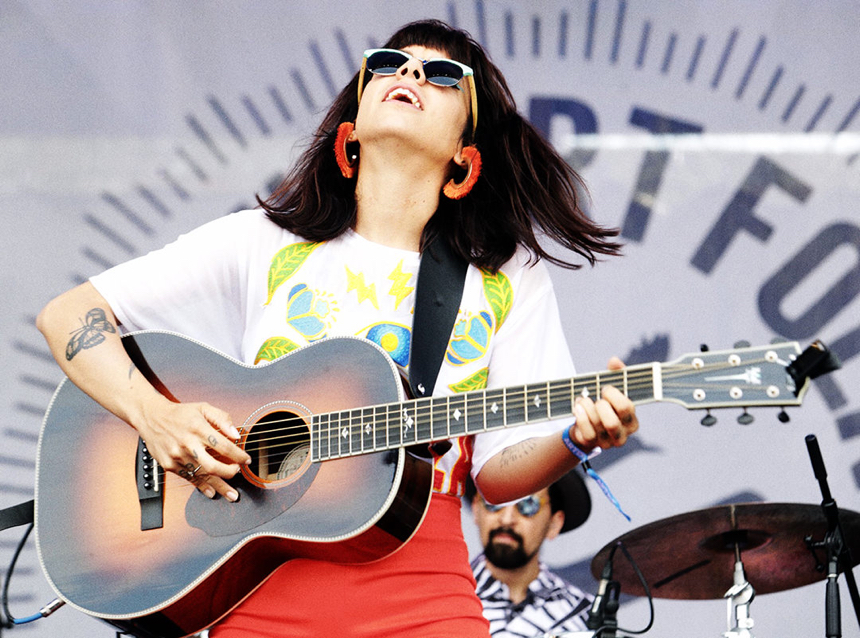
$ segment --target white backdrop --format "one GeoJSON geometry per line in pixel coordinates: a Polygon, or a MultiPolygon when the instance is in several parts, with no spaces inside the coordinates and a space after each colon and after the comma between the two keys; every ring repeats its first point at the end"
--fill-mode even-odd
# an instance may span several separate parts
{"type": "MultiPolygon", "coordinates": [[[[0,507],[32,498],[37,437],[44,411],[60,375],[32,322],[47,299],[106,267],[158,246],[199,223],[253,203],[287,168],[336,91],[354,73],[364,47],[382,42],[398,25],[422,17],[441,17],[471,31],[506,74],[522,110],[580,170],[591,187],[593,217],[624,229],[627,256],[578,272],[553,270],[571,347],[580,371],[601,370],[612,353],[636,361],[673,359],[706,343],[715,350],[745,339],[757,345],[780,335],[806,343],[820,337],[843,357],[844,369],[816,382],[788,424],[779,423],[773,410],[754,411],[756,422],[743,427],[727,412],[712,429],[698,425],[700,416],[670,404],[641,407],[642,434],[622,452],[603,455],[599,469],[634,520],[628,524],[593,488],[594,512],[585,526],[547,546],[545,559],[588,591],[595,587],[584,569],[603,545],[649,522],[721,503],[751,500],[818,504],[821,499],[804,446],[804,435],[817,434],[840,507],[860,511],[860,325],[860,233],[857,147],[850,135],[860,130],[859,9],[853,2],[703,0],[698,2],[608,0],[352,3],[243,2],[121,3],[63,0],[6,1],[0,5],[0,205],[3,286],[8,299],[2,320],[0,507]]],[[[824,583],[758,597],[751,608],[757,637],[824,635],[824,583]]],[[[654,636],[714,637],[726,630],[725,602],[657,600],[654,636]]],[[[32,541],[24,550],[10,590],[13,615],[28,616],[54,597],[41,574],[32,541]]],[[[111,636],[111,628],[67,607],[48,619],[9,631],[29,636],[111,636]]],[[[628,599],[618,615],[623,627],[640,628],[648,617],[644,599],[628,599]]],[[[22,529],[0,534],[0,565],[7,565],[22,529]]],[[[843,635],[860,636],[843,583],[843,635]]],[[[470,548],[478,550],[473,527],[464,515],[470,548]]]]}

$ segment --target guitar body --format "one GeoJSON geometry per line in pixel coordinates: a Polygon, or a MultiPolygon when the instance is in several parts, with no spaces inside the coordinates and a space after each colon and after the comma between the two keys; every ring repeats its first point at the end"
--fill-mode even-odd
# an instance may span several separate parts
{"type": "Polygon", "coordinates": [[[148,465],[137,432],[96,404],[67,379],[59,386],[45,418],[37,451],[36,518],[37,548],[45,575],[60,597],[80,610],[140,636],[180,637],[197,632],[224,616],[284,563],[297,557],[346,562],[370,562],[396,551],[415,533],[427,509],[432,485],[432,465],[397,449],[314,463],[310,455],[311,415],[403,400],[399,374],[383,351],[369,342],[352,338],[330,338],[294,352],[266,366],[249,367],[186,338],[171,333],[143,332],[124,337],[124,343],[138,366],[166,396],[182,402],[207,401],[227,411],[242,428],[245,450],[265,442],[268,423],[288,418],[299,438],[289,454],[259,459],[231,481],[241,495],[238,503],[207,499],[184,480],[172,474],[146,474],[148,465]]]}

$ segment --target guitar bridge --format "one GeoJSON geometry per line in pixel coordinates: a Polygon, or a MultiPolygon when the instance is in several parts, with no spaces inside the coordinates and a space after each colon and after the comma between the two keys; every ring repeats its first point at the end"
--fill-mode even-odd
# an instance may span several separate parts
{"type": "Polygon", "coordinates": [[[137,448],[135,468],[136,483],[141,510],[141,531],[163,528],[164,471],[157,462],[149,453],[144,441],[139,439],[137,448]]]}

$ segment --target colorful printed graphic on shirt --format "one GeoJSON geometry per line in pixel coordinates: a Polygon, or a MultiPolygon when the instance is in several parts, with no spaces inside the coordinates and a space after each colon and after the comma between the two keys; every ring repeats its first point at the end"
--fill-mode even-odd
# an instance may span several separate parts
{"type": "Polygon", "coordinates": [[[300,346],[286,337],[276,336],[268,339],[262,344],[254,360],[255,365],[262,361],[272,361],[298,348],[300,346]]]}
{"type": "Polygon", "coordinates": [[[368,329],[364,335],[367,339],[381,346],[388,354],[396,364],[404,368],[408,365],[411,339],[411,333],[408,327],[401,325],[389,323],[383,323],[374,325],[368,329]]]}
{"type": "Polygon", "coordinates": [[[486,388],[488,377],[488,368],[484,366],[481,370],[458,382],[448,385],[449,389],[457,393],[483,389],[486,388]]]}
{"type": "Polygon", "coordinates": [[[395,297],[395,310],[399,307],[400,303],[413,292],[415,288],[407,285],[413,276],[411,273],[403,272],[402,268],[403,264],[402,259],[397,266],[387,278],[394,283],[389,290],[389,295],[395,297]]]}
{"type": "Polygon", "coordinates": [[[375,284],[366,285],[363,273],[359,272],[358,274],[353,273],[349,268],[345,266],[347,278],[347,294],[353,290],[357,291],[357,300],[359,304],[366,300],[370,300],[373,306],[378,310],[379,306],[377,301],[375,284]]]}
{"type": "Polygon", "coordinates": [[[331,319],[330,315],[337,310],[336,302],[327,300],[328,295],[309,289],[306,284],[297,284],[290,291],[287,303],[287,323],[305,337],[309,342],[323,338],[326,334],[331,319]]]}
{"type": "Polygon", "coordinates": [[[271,261],[268,273],[268,297],[265,306],[270,303],[277,289],[302,266],[310,255],[320,244],[316,242],[304,242],[288,245],[277,252],[271,261]]]}
{"type": "Polygon", "coordinates": [[[452,450],[457,453],[449,453],[442,456],[434,456],[434,479],[433,488],[435,492],[457,496],[464,496],[466,480],[469,474],[472,460],[474,441],[472,436],[465,436],[452,440],[452,450]]]}
{"type": "Polygon", "coordinates": [[[452,338],[449,343],[445,359],[450,363],[457,366],[464,365],[481,358],[487,351],[493,331],[493,316],[482,310],[477,316],[468,316],[464,319],[460,319],[455,325],[452,338]]]}
{"type": "Polygon", "coordinates": [[[495,318],[495,332],[499,331],[510,312],[513,302],[513,289],[507,276],[501,270],[494,275],[487,271],[482,271],[484,295],[491,307],[495,318]]]}
{"type": "MultiPolygon", "coordinates": [[[[455,366],[465,365],[482,357],[488,352],[491,338],[500,328],[510,312],[513,301],[513,291],[508,277],[501,271],[494,275],[486,271],[482,271],[484,295],[492,310],[492,314],[482,310],[476,317],[468,315],[456,323],[451,341],[446,352],[446,361],[455,366]]],[[[476,378],[469,377],[460,384],[448,387],[470,386],[481,381],[480,376],[476,378]]]]}

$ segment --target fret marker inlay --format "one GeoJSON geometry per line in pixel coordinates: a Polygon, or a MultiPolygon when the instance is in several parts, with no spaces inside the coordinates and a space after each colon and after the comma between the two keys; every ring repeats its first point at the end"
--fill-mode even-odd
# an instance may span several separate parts
{"type": "Polygon", "coordinates": [[[493,402],[490,409],[494,414],[498,412],[499,408],[497,403],[495,402],[493,402]]]}
{"type": "Polygon", "coordinates": [[[456,409],[453,415],[456,421],[459,421],[462,414],[459,409],[456,409]]]}

